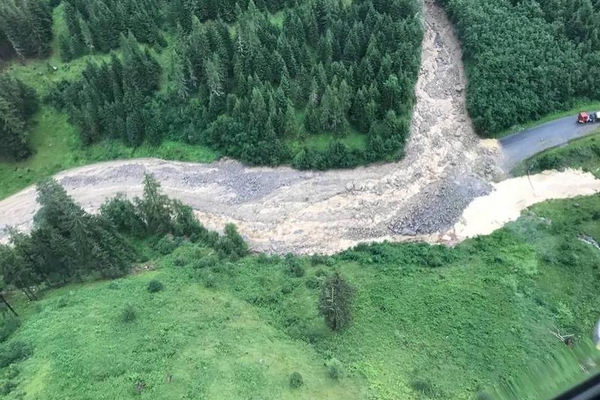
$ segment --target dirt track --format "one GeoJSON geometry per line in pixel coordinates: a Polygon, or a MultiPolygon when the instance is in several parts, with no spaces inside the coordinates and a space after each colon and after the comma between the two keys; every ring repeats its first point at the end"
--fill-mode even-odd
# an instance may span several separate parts
{"type": "MultiPolygon", "coordinates": [[[[495,141],[480,141],[473,132],[465,107],[465,80],[459,45],[443,12],[430,0],[425,0],[425,34],[422,53],[422,64],[416,89],[417,103],[414,112],[411,135],[405,159],[401,162],[340,171],[316,172],[301,172],[288,168],[247,168],[234,161],[224,160],[210,164],[195,164],[146,159],[100,163],[64,172],[56,176],[74,198],[89,210],[96,210],[103,201],[121,191],[131,196],[141,194],[141,181],[145,173],[152,173],[162,182],[165,192],[184,201],[195,209],[200,220],[208,227],[220,230],[225,222],[235,222],[255,250],[279,252],[334,252],[362,241],[389,239],[396,241],[402,240],[453,241],[461,238],[447,233],[459,219],[465,207],[476,197],[484,195],[493,188],[485,182],[498,174],[499,148],[495,141]]],[[[26,230],[36,209],[34,188],[29,188],[0,202],[0,229],[8,224],[26,230]]]]}

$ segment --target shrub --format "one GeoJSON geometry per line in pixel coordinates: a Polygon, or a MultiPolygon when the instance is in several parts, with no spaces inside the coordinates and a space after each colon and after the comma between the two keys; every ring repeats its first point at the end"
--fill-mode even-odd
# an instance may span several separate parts
{"type": "Polygon", "coordinates": [[[285,295],[289,294],[293,291],[294,287],[291,283],[287,282],[282,286],[281,293],[285,295]]]}
{"type": "Polygon", "coordinates": [[[67,306],[68,304],[67,298],[64,296],[60,298],[57,303],[57,308],[63,308],[67,306]]]}
{"type": "Polygon", "coordinates": [[[432,398],[436,396],[436,392],[432,382],[428,379],[417,378],[412,380],[410,384],[413,390],[420,393],[425,396],[432,398]]]}
{"type": "Polygon", "coordinates": [[[289,382],[290,388],[295,389],[300,388],[304,384],[302,375],[298,372],[294,372],[290,375],[289,380],[289,382]]]}
{"type": "Polygon", "coordinates": [[[171,253],[175,250],[176,246],[176,245],[170,237],[166,236],[165,236],[158,241],[154,247],[155,250],[159,253],[163,255],[167,255],[171,253]]]}
{"type": "Polygon", "coordinates": [[[492,397],[487,392],[479,390],[476,394],[476,400],[492,400],[492,397]]]}
{"type": "Polygon", "coordinates": [[[16,361],[27,358],[33,353],[33,349],[28,343],[21,341],[13,341],[4,346],[0,350],[0,368],[3,368],[11,364],[16,361]]]}
{"type": "Polygon", "coordinates": [[[133,306],[131,304],[127,304],[129,305],[126,305],[121,314],[121,321],[125,323],[129,323],[134,322],[137,318],[137,313],[133,306]]]}
{"type": "Polygon", "coordinates": [[[138,236],[142,236],[146,232],[146,227],[144,222],[138,214],[134,205],[131,201],[126,198],[124,194],[120,193],[100,206],[100,211],[101,215],[111,221],[117,229],[117,230],[121,232],[138,236]]]}
{"type": "Polygon", "coordinates": [[[222,254],[233,259],[243,257],[248,254],[248,246],[238,232],[236,226],[233,224],[227,224],[225,227],[225,235],[219,238],[215,245],[215,248],[220,255],[222,254]]]}
{"type": "Polygon", "coordinates": [[[214,275],[210,274],[209,274],[204,277],[204,286],[207,288],[212,288],[216,287],[216,279],[214,275]]]}
{"type": "Polygon", "coordinates": [[[138,380],[133,386],[132,390],[135,395],[141,395],[142,393],[146,388],[146,383],[142,380],[138,380]]]}
{"type": "Polygon", "coordinates": [[[7,395],[11,393],[17,386],[18,385],[14,382],[9,380],[10,381],[6,381],[0,388],[0,394],[5,395],[7,395]]]}
{"type": "Polygon", "coordinates": [[[204,269],[209,268],[216,264],[218,260],[217,260],[213,257],[203,257],[192,262],[192,268],[197,269],[204,269]]]}
{"type": "Polygon", "coordinates": [[[162,291],[164,286],[163,286],[162,282],[161,282],[157,280],[151,280],[148,284],[147,286],[147,290],[151,293],[156,293],[161,291],[161,289],[162,291]]]}
{"type": "Polygon", "coordinates": [[[538,159],[537,163],[538,163],[537,167],[541,170],[554,170],[554,169],[558,170],[562,169],[563,165],[563,159],[558,155],[554,153],[545,153],[538,159]]]}
{"type": "Polygon", "coordinates": [[[334,358],[329,361],[328,366],[328,374],[330,378],[336,381],[338,381],[342,379],[345,375],[345,371],[341,362],[334,358]]]}
{"type": "Polygon", "coordinates": [[[310,289],[315,289],[319,288],[321,284],[321,280],[317,277],[316,276],[312,276],[308,278],[305,283],[306,287],[310,289]]]}
{"type": "Polygon", "coordinates": [[[10,316],[4,313],[0,320],[0,343],[1,343],[7,340],[11,334],[17,330],[20,324],[19,320],[10,316]]]}
{"type": "Polygon", "coordinates": [[[318,254],[314,254],[310,257],[310,261],[313,266],[321,264],[325,264],[326,261],[328,257],[323,255],[318,254]]]}
{"type": "Polygon", "coordinates": [[[296,257],[292,255],[287,255],[286,257],[286,261],[287,269],[289,274],[295,277],[301,277],[305,275],[305,270],[303,266],[301,265],[300,260],[296,257]]]}
{"type": "Polygon", "coordinates": [[[186,258],[181,256],[176,256],[173,261],[173,265],[177,267],[183,267],[187,262],[186,258]]]}
{"type": "Polygon", "coordinates": [[[110,282],[108,286],[108,289],[114,290],[118,290],[119,288],[118,284],[116,283],[118,282],[110,282]]]}
{"type": "Polygon", "coordinates": [[[20,369],[18,365],[16,364],[12,364],[8,369],[7,374],[7,378],[10,379],[16,378],[19,374],[20,373],[20,369]]]}

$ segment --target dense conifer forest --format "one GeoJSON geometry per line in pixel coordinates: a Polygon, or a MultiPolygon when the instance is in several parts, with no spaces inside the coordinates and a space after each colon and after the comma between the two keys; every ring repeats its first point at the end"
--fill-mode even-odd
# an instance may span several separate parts
{"type": "Polygon", "coordinates": [[[63,29],[55,39],[50,28],[52,6],[43,0],[22,0],[23,5],[11,2],[5,3],[6,12],[0,22],[0,29],[14,50],[14,58],[47,57],[53,45],[65,64],[90,54],[82,74],[59,82],[44,98],[43,102],[69,114],[69,122],[78,127],[82,146],[106,140],[119,140],[134,148],[146,142],[158,146],[164,139],[206,146],[250,164],[292,164],[296,167],[321,169],[353,166],[373,161],[400,158],[409,130],[422,36],[420,4],[415,0],[374,1],[362,0],[347,2],[331,0],[291,1],[245,1],[179,0],[171,2],[160,0],[95,1],[65,0],[55,18],[63,29]],[[314,138],[327,137],[325,149],[309,145],[314,138]],[[19,26],[25,23],[33,33],[24,32],[19,26]]]}
{"type": "Polygon", "coordinates": [[[578,100],[600,100],[600,2],[591,0],[441,0],[454,22],[463,46],[468,78],[468,110],[479,133],[485,136],[492,136],[516,124],[527,122],[553,112],[572,108],[578,100]]]}

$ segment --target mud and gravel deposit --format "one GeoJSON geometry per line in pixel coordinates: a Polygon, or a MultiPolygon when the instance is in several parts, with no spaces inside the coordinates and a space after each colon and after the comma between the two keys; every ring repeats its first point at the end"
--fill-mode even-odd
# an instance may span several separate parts
{"type": "MultiPolygon", "coordinates": [[[[474,133],[465,108],[465,80],[459,44],[443,11],[431,0],[424,0],[424,26],[425,30],[411,134],[404,159],[397,163],[325,172],[304,172],[285,167],[273,168],[249,168],[235,161],[224,159],[211,164],[198,164],[146,159],[100,163],[63,172],[55,176],[74,199],[88,211],[97,211],[101,202],[121,191],[130,197],[141,195],[143,174],[151,173],[161,182],[165,193],[192,206],[201,222],[211,229],[220,230],[226,222],[234,222],[254,250],[283,253],[332,253],[364,241],[394,241],[417,240],[452,243],[465,237],[499,227],[500,220],[484,222],[472,216],[460,219],[464,210],[474,199],[489,193],[494,187],[488,182],[502,179],[500,146],[493,140],[479,140],[474,133]],[[476,229],[464,229],[464,222],[477,220],[476,229]]],[[[0,202],[0,230],[7,226],[28,230],[37,207],[34,188],[29,188],[0,202]]],[[[576,179],[562,180],[559,173],[554,179],[569,187],[561,192],[577,194],[576,179]]],[[[588,182],[585,193],[600,189],[600,181],[588,182]]],[[[534,203],[553,196],[549,192],[528,199],[534,203]]],[[[495,189],[512,191],[509,183],[495,189]]],[[[519,209],[519,203],[506,206],[519,209]]],[[[0,233],[0,239],[6,240],[6,233],[0,233]]]]}

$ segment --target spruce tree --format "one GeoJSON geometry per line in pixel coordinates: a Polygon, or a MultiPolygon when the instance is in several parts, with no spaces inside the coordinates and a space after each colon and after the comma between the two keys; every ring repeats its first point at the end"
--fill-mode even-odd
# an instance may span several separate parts
{"type": "Polygon", "coordinates": [[[147,233],[153,235],[159,235],[171,232],[171,203],[167,196],[161,193],[160,188],[160,183],[151,175],[145,175],[143,183],[144,187],[143,192],[143,199],[135,198],[135,204],[137,213],[142,219],[146,227],[147,233]]]}
{"type": "Polygon", "coordinates": [[[0,139],[2,142],[2,146],[0,146],[0,155],[10,157],[19,160],[27,157],[32,153],[28,144],[28,136],[26,132],[25,123],[19,117],[15,109],[2,97],[0,97],[0,139]]]}
{"type": "Polygon", "coordinates": [[[352,305],[355,293],[355,289],[350,285],[344,277],[336,271],[333,275],[325,280],[322,287],[319,299],[318,308],[319,314],[323,316],[326,324],[333,332],[339,332],[347,328],[350,324],[352,320],[352,305]]]}

